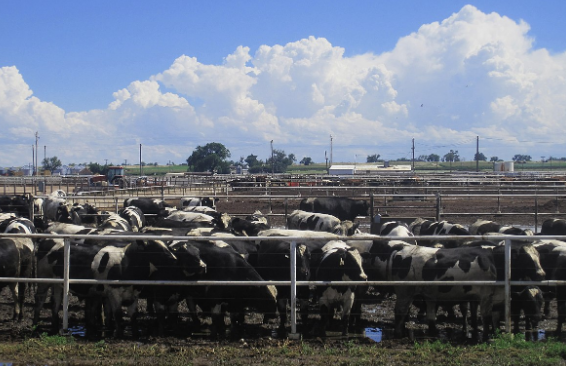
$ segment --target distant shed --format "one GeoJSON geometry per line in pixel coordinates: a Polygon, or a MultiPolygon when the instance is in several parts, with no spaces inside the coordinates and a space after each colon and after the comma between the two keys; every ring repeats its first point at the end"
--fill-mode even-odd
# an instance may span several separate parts
{"type": "Polygon", "coordinates": [[[329,175],[354,175],[356,172],[356,166],[354,165],[332,165],[329,169],[329,175]]]}

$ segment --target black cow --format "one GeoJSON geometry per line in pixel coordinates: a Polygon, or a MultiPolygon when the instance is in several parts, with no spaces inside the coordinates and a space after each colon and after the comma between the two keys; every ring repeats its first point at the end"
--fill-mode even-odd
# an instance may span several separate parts
{"type": "MultiPolygon", "coordinates": [[[[291,265],[290,258],[291,246],[290,241],[278,241],[262,240],[259,245],[255,267],[262,278],[266,280],[281,281],[291,281],[290,271],[291,265]]],[[[305,244],[297,243],[296,248],[296,281],[308,281],[310,278],[310,252],[305,244]]],[[[284,336],[287,317],[287,305],[291,298],[290,286],[277,286],[277,301],[280,320],[279,327],[279,333],[284,336]]],[[[308,316],[308,310],[309,288],[305,286],[301,286],[297,288],[297,296],[301,311],[303,324],[306,324],[308,316]]]]}
{"type": "MultiPolygon", "coordinates": [[[[362,259],[357,249],[352,248],[342,241],[334,240],[329,242],[320,249],[321,255],[320,260],[313,264],[313,276],[315,281],[366,281],[367,277],[362,266],[362,259]]],[[[342,309],[341,319],[342,323],[342,335],[347,335],[349,330],[350,318],[351,311],[355,300],[355,292],[356,286],[346,286],[332,285],[327,287],[321,286],[317,286],[315,298],[320,309],[321,319],[318,329],[314,328],[313,333],[326,337],[326,329],[336,309],[342,309]]]]}
{"type": "Polygon", "coordinates": [[[369,204],[364,200],[355,200],[344,197],[323,197],[321,198],[306,198],[300,201],[299,209],[304,211],[322,213],[332,215],[341,220],[347,220],[354,221],[357,216],[368,216],[369,204]]]}

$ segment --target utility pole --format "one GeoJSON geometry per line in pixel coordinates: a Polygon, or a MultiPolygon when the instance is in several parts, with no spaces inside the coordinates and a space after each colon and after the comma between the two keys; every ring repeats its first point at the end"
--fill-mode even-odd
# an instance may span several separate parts
{"type": "Polygon", "coordinates": [[[330,166],[332,166],[333,160],[333,137],[334,136],[330,135],[330,166]]]}
{"type": "Polygon", "coordinates": [[[35,174],[35,148],[33,144],[32,147],[32,160],[31,175],[34,176],[35,174]]]}
{"type": "Polygon", "coordinates": [[[36,130],[35,137],[35,153],[36,151],[35,158],[35,174],[37,177],[38,173],[38,142],[39,136],[37,131],[36,130]]]}
{"type": "Polygon", "coordinates": [[[479,172],[479,136],[477,136],[476,149],[476,172],[479,172]]]}
{"type": "Polygon", "coordinates": [[[270,141],[271,147],[271,158],[272,162],[271,160],[272,170],[272,175],[274,175],[274,157],[273,144],[273,140],[270,141]]]}
{"type": "Polygon", "coordinates": [[[140,144],[139,158],[140,164],[140,177],[143,176],[142,159],[142,144],[140,144]]]}
{"type": "Polygon", "coordinates": [[[415,169],[415,151],[414,138],[412,138],[412,170],[414,173],[415,169]]]}

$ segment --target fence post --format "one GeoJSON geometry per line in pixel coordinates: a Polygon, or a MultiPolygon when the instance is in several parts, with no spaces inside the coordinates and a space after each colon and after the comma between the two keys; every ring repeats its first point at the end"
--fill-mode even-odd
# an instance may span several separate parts
{"type": "Polygon", "coordinates": [[[539,196],[535,195],[535,207],[534,224],[534,231],[535,233],[538,232],[538,197],[539,196]]]}
{"type": "Polygon", "coordinates": [[[291,324],[291,334],[289,334],[289,338],[294,339],[298,338],[296,322],[297,318],[296,313],[296,305],[297,301],[296,296],[297,291],[296,290],[296,244],[297,246],[296,240],[292,240],[290,244],[290,266],[291,290],[290,288],[291,296],[291,302],[290,306],[291,314],[290,320],[291,324]]]}
{"type": "Polygon", "coordinates": [[[440,192],[437,192],[437,196],[436,211],[436,220],[439,221],[442,213],[442,209],[441,205],[442,205],[440,192]]]}
{"type": "Polygon", "coordinates": [[[505,328],[507,333],[511,334],[511,288],[510,284],[511,278],[511,239],[505,239],[505,328]]]}
{"type": "Polygon", "coordinates": [[[68,316],[69,294],[69,288],[70,266],[70,239],[65,237],[64,242],[64,271],[63,294],[63,334],[66,334],[68,330],[68,316]]]}

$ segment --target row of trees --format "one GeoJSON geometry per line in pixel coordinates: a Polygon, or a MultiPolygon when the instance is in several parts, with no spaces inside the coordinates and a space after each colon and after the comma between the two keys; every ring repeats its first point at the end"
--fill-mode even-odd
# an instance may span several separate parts
{"type": "MultiPolygon", "coordinates": [[[[258,173],[265,172],[282,173],[297,160],[294,154],[286,154],[283,150],[273,149],[271,157],[265,160],[258,159],[258,156],[253,154],[248,155],[245,159],[242,157],[236,162],[228,160],[231,156],[230,152],[223,144],[214,142],[209,143],[204,146],[198,146],[187,160],[188,167],[188,171],[197,172],[210,172],[224,174],[230,173],[230,166],[247,166],[250,173],[258,173]]],[[[301,160],[301,164],[310,165],[312,161],[311,157],[306,157],[301,160]]]]}
{"type": "MultiPolygon", "coordinates": [[[[236,166],[247,167],[250,173],[282,173],[286,171],[288,167],[297,161],[295,155],[291,153],[287,155],[284,150],[272,149],[272,156],[264,160],[258,159],[258,155],[250,154],[246,158],[240,157],[239,161],[235,162],[230,160],[231,154],[229,150],[221,143],[212,142],[196,148],[186,161],[188,166],[188,171],[197,172],[210,172],[224,174],[230,173],[231,166],[236,166]]],[[[457,162],[461,161],[460,156],[457,150],[451,150],[442,157],[436,154],[425,155],[421,155],[415,160],[430,162],[457,162]]],[[[47,158],[42,161],[43,170],[54,171],[62,166],[61,161],[56,156],[47,158]]],[[[85,164],[93,174],[106,174],[109,166],[91,162],[85,164]]],[[[526,162],[530,162],[532,159],[530,155],[525,155],[517,154],[511,159],[517,163],[526,162]]],[[[378,162],[380,158],[379,154],[367,155],[367,163],[374,163],[378,162]]],[[[474,155],[474,160],[487,161],[487,157],[481,152],[474,155]]],[[[314,163],[310,157],[304,157],[299,163],[303,165],[309,165],[314,163]]],[[[490,158],[491,162],[502,161],[496,156],[490,158]]],[[[147,164],[143,161],[141,166],[152,165],[158,166],[157,162],[147,164]]],[[[565,158],[557,158],[549,157],[549,160],[564,160],[565,158]]],[[[410,159],[400,159],[399,160],[407,161],[410,159]]]]}

